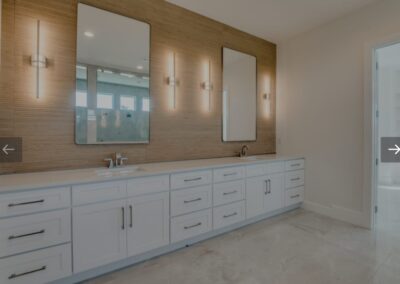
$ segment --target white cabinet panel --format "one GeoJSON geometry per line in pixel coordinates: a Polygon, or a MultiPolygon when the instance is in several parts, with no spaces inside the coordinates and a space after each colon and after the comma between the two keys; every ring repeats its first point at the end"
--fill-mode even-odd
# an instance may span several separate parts
{"type": "Polygon", "coordinates": [[[285,184],[286,188],[291,188],[300,186],[304,185],[304,170],[301,170],[297,171],[291,171],[286,173],[285,176],[285,184]]]}
{"type": "Polygon", "coordinates": [[[284,175],[282,174],[272,174],[267,177],[268,185],[268,189],[264,195],[265,202],[264,205],[264,209],[266,213],[274,211],[279,209],[283,207],[283,203],[284,183],[284,175]]]}
{"type": "Polygon", "coordinates": [[[200,235],[207,232],[211,231],[212,227],[212,209],[207,209],[209,210],[205,210],[190,214],[172,218],[171,221],[171,242],[176,242],[180,241],[200,235]]]}
{"type": "Polygon", "coordinates": [[[73,246],[74,272],[80,272],[125,258],[127,256],[126,237],[126,223],[127,213],[125,209],[126,205],[126,200],[119,200],[96,204],[73,208],[73,246]]]}
{"type": "Polygon", "coordinates": [[[237,223],[242,221],[245,220],[245,201],[242,201],[234,203],[214,208],[213,211],[213,229],[217,229],[237,223]]]}
{"type": "Polygon", "coordinates": [[[129,197],[135,196],[138,195],[155,193],[160,192],[169,191],[169,176],[167,175],[163,175],[161,176],[155,176],[139,178],[133,179],[128,181],[127,184],[127,192],[129,197]]]}
{"type": "Polygon", "coordinates": [[[0,219],[0,257],[2,257],[37,249],[59,244],[69,242],[71,238],[71,220],[70,209],[66,209],[55,211],[35,214],[26,216],[22,216],[5,219],[0,219]]]}
{"type": "Polygon", "coordinates": [[[127,225],[128,227],[128,256],[140,254],[169,244],[169,192],[160,193],[136,197],[128,201],[128,207],[127,205],[128,215],[127,225]]]}
{"type": "Polygon", "coordinates": [[[5,284],[39,284],[48,283],[71,275],[72,271],[71,266],[71,248],[70,244],[64,244],[66,245],[57,246],[15,256],[0,259],[0,283],[5,284]]]}
{"type": "Polygon", "coordinates": [[[305,163],[304,159],[295,159],[297,160],[286,161],[285,163],[285,167],[286,171],[289,171],[303,169],[304,167],[304,163],[305,163]]]}
{"type": "Polygon", "coordinates": [[[122,181],[113,181],[111,182],[107,182],[97,183],[75,186],[72,189],[72,198],[74,206],[105,201],[107,201],[124,198],[126,197],[126,182],[122,181]]]}
{"type": "Polygon", "coordinates": [[[228,167],[230,168],[226,168],[216,169],[213,171],[214,183],[216,183],[234,180],[240,179],[244,177],[245,173],[245,168],[243,167],[228,167]]]}
{"type": "Polygon", "coordinates": [[[302,202],[304,198],[304,187],[299,187],[295,188],[287,189],[285,192],[285,206],[287,207],[302,202]]]}
{"type": "Polygon", "coordinates": [[[181,173],[173,174],[171,176],[171,188],[174,189],[178,189],[190,187],[204,185],[213,183],[212,182],[212,171],[210,170],[205,170],[201,171],[197,171],[181,173]]]}
{"type": "Polygon", "coordinates": [[[245,180],[236,180],[238,181],[227,182],[216,184],[214,185],[213,194],[213,206],[217,206],[242,200],[245,198],[245,180]]]}
{"type": "Polygon", "coordinates": [[[27,214],[69,207],[71,202],[70,199],[70,187],[64,187],[62,188],[52,188],[48,189],[34,190],[23,192],[3,194],[0,195],[0,217],[7,217],[19,215],[23,214],[27,214]]]}
{"type": "Polygon", "coordinates": [[[174,216],[185,214],[191,212],[197,211],[208,208],[212,206],[212,185],[204,186],[186,189],[178,190],[171,192],[171,215],[174,216]]]}

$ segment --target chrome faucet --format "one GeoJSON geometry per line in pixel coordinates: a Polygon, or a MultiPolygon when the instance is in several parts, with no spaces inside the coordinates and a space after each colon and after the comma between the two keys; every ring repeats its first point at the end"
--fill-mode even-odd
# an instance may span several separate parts
{"type": "Polygon", "coordinates": [[[116,152],[115,154],[114,152],[113,158],[107,158],[103,160],[106,162],[108,162],[108,168],[121,167],[125,165],[125,161],[129,160],[128,159],[127,157],[123,157],[121,153],[116,152]]]}
{"type": "Polygon", "coordinates": [[[247,151],[248,153],[249,147],[247,145],[243,145],[239,154],[241,158],[242,157],[246,157],[247,155],[247,151]]]}

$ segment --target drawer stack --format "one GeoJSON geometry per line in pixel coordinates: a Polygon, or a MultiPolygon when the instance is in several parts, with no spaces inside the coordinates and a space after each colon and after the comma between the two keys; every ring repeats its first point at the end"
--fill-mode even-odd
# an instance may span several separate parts
{"type": "Polygon", "coordinates": [[[286,171],[285,176],[285,193],[284,202],[286,207],[302,202],[304,199],[304,159],[296,159],[298,160],[293,160],[285,162],[285,167],[286,171]]]}
{"type": "Polygon", "coordinates": [[[71,223],[70,202],[70,188],[54,188],[24,192],[4,194],[0,195],[0,283],[45,283],[71,275],[71,223]]]}

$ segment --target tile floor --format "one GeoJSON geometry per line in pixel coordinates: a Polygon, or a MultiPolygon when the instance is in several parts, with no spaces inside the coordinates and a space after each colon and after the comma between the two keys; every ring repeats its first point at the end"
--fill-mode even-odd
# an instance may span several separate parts
{"type": "Polygon", "coordinates": [[[400,284],[400,243],[398,238],[386,232],[376,233],[300,209],[277,217],[257,223],[195,245],[119,271],[86,282],[92,284],[195,284],[270,284],[351,284],[400,284]]]}

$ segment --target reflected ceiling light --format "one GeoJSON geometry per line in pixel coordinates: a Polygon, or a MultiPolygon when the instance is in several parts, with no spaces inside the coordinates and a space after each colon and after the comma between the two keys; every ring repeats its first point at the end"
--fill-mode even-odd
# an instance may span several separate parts
{"type": "Polygon", "coordinates": [[[94,37],[94,33],[89,31],[85,31],[84,34],[85,36],[90,38],[94,37]]]}
{"type": "Polygon", "coordinates": [[[86,70],[86,66],[80,65],[75,66],[78,68],[76,69],[86,70]]]}
{"type": "Polygon", "coordinates": [[[134,74],[126,73],[121,72],[120,75],[123,76],[130,78],[134,78],[136,76],[134,74]]]}
{"type": "Polygon", "coordinates": [[[142,79],[147,80],[149,80],[149,77],[147,76],[142,76],[142,79]]]}
{"type": "Polygon", "coordinates": [[[139,70],[142,70],[143,68],[143,66],[141,65],[139,65],[135,67],[139,70]]]}
{"type": "Polygon", "coordinates": [[[114,72],[110,70],[105,69],[101,72],[108,74],[113,74],[114,72]]]}

